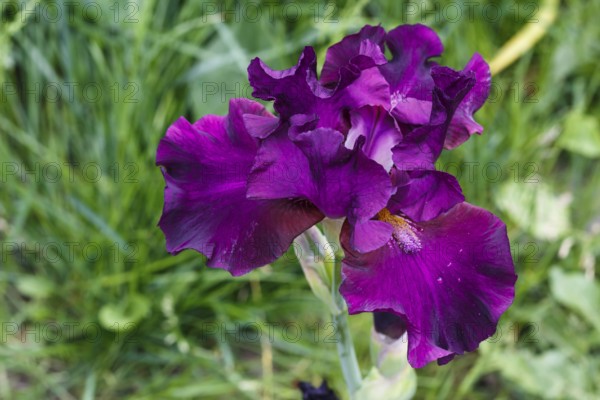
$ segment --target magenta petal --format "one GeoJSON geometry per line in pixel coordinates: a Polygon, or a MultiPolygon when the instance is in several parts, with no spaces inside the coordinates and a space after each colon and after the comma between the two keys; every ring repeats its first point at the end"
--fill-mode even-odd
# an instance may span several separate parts
{"type": "Polygon", "coordinates": [[[243,114],[243,121],[245,128],[253,138],[263,139],[273,133],[280,123],[279,119],[272,116],[266,116],[251,114],[243,114]]]}
{"type": "Polygon", "coordinates": [[[436,161],[443,149],[447,131],[455,111],[475,83],[475,79],[472,73],[466,74],[460,73],[446,67],[433,67],[432,76],[435,83],[430,120],[427,125],[420,126],[404,134],[403,140],[392,150],[394,165],[400,170],[434,170],[436,161]]]}
{"type": "Polygon", "coordinates": [[[275,260],[285,252],[295,237],[324,217],[313,206],[282,200],[250,200],[246,198],[246,181],[258,149],[256,141],[248,134],[241,119],[243,114],[265,115],[266,110],[259,104],[245,99],[231,100],[229,117],[206,116],[193,125],[181,118],[170,127],[159,145],[156,162],[163,167],[163,174],[166,182],[164,210],[159,225],[166,236],[168,252],[177,253],[185,249],[194,249],[208,256],[207,265],[228,270],[233,275],[241,275],[275,260]]]}
{"type": "Polygon", "coordinates": [[[407,172],[395,172],[406,175],[405,182],[397,187],[397,190],[390,200],[387,207],[393,214],[401,213],[407,216],[412,220],[417,222],[430,220],[436,217],[443,212],[447,211],[457,204],[464,201],[464,196],[458,182],[454,176],[440,171],[411,171],[407,172]]]}
{"type": "MultiPolygon", "coordinates": [[[[365,106],[380,106],[385,108],[389,108],[390,102],[390,93],[388,84],[377,68],[369,68],[362,71],[353,82],[342,90],[336,92],[334,98],[336,103],[341,108],[352,108],[356,109],[365,106]]],[[[316,109],[316,112],[321,113],[319,109],[316,109]]]]}
{"type": "MultiPolygon", "coordinates": [[[[260,127],[255,124],[247,124],[248,117],[262,118],[262,126],[268,121],[271,128],[278,123],[278,119],[273,116],[264,106],[257,102],[250,100],[241,98],[231,99],[228,116],[225,121],[228,138],[233,144],[241,148],[242,147],[249,149],[257,149],[257,144],[255,137],[260,137],[259,129],[264,129],[263,126],[260,127]]],[[[198,129],[203,130],[198,124],[194,124],[198,129]]],[[[209,129],[204,131],[211,132],[209,129]]]]}
{"type": "MultiPolygon", "coordinates": [[[[248,69],[249,79],[251,85],[254,89],[253,95],[264,100],[274,100],[274,107],[284,121],[289,121],[295,114],[318,115],[318,127],[326,127],[346,132],[348,127],[344,117],[344,112],[348,109],[361,107],[367,105],[380,106],[389,108],[390,102],[389,86],[377,67],[370,67],[369,63],[365,64],[363,60],[356,60],[360,64],[349,69],[345,68],[338,84],[334,87],[325,87],[316,79],[316,57],[314,51],[311,47],[306,47],[296,66],[286,70],[280,71],[272,70],[257,58],[252,61],[248,69]]],[[[363,47],[371,47],[367,43],[363,47]]],[[[265,138],[268,134],[260,136],[265,138]]]]}
{"type": "Polygon", "coordinates": [[[383,51],[383,41],[385,37],[385,30],[379,26],[370,26],[368,25],[362,28],[360,32],[347,36],[339,42],[333,45],[328,48],[320,79],[322,83],[326,85],[340,82],[341,74],[340,70],[354,63],[364,62],[356,67],[364,70],[366,66],[371,67],[378,65],[384,64],[386,61],[383,51]],[[361,60],[359,56],[363,56],[368,60],[361,60]]]}
{"type": "Polygon", "coordinates": [[[248,182],[248,197],[266,199],[300,198],[308,200],[329,218],[349,217],[356,221],[367,221],[386,205],[392,191],[390,178],[383,167],[368,158],[356,148],[351,150],[343,145],[344,135],[332,129],[318,128],[314,130],[296,134],[291,141],[284,130],[272,135],[263,142],[257,156],[255,164],[248,182]]]}
{"type": "Polygon", "coordinates": [[[386,244],[391,238],[393,231],[393,227],[389,224],[382,221],[374,220],[368,220],[368,221],[356,223],[353,227],[352,234],[350,238],[350,246],[355,250],[362,253],[370,252],[375,250],[386,244]]]}
{"type": "MultiPolygon", "coordinates": [[[[400,124],[421,125],[427,124],[431,108],[432,92],[435,85],[432,76],[436,63],[429,58],[440,56],[443,50],[443,46],[435,32],[426,26],[420,25],[404,25],[387,33],[386,42],[393,56],[392,60],[379,68],[390,85],[391,99],[391,112],[400,124]]],[[[491,82],[490,68],[480,55],[476,53],[460,73],[467,77],[471,72],[477,82],[457,108],[451,123],[448,127],[444,147],[448,149],[454,148],[466,141],[472,134],[476,133],[480,134],[484,129],[473,119],[473,114],[483,105],[489,94],[491,82]]]]}
{"type": "Polygon", "coordinates": [[[466,74],[473,71],[476,81],[475,85],[465,97],[456,111],[449,127],[444,146],[447,149],[453,149],[466,141],[474,133],[481,134],[483,131],[483,127],[474,121],[473,114],[482,107],[489,95],[491,84],[491,72],[489,66],[479,54],[476,52],[461,73],[466,74]]]}
{"type": "Polygon", "coordinates": [[[399,123],[414,125],[424,125],[428,123],[431,115],[432,102],[429,100],[421,100],[410,97],[405,97],[397,94],[392,96],[391,111],[392,114],[399,123]]]}
{"type": "Polygon", "coordinates": [[[391,93],[397,92],[405,96],[422,100],[430,100],[433,87],[433,82],[431,78],[431,67],[435,65],[429,58],[440,56],[443,51],[443,46],[435,31],[425,25],[418,24],[414,25],[402,25],[388,32],[386,38],[386,42],[393,57],[391,61],[380,68],[390,86],[391,93]]]}
{"type": "Polygon", "coordinates": [[[392,60],[387,64],[380,67],[381,71],[390,85],[391,99],[391,112],[400,124],[423,125],[428,123],[430,119],[432,103],[431,103],[434,84],[431,74],[432,67],[438,65],[429,58],[440,56],[443,51],[443,46],[437,34],[430,28],[421,24],[400,26],[387,34],[386,42],[393,56],[392,60]]]}
{"type": "Polygon", "coordinates": [[[392,148],[396,146],[402,139],[402,135],[400,130],[395,121],[383,107],[373,107],[367,106],[350,112],[351,127],[348,132],[345,145],[349,148],[353,148],[357,140],[361,136],[365,138],[365,142],[362,147],[362,151],[371,159],[377,162],[381,165],[388,171],[392,168],[393,164],[392,155],[392,148]]]}
{"type": "Polygon", "coordinates": [[[315,97],[308,82],[316,81],[316,55],[312,47],[306,46],[303,51],[296,66],[285,70],[274,70],[269,67],[258,58],[253,59],[248,68],[248,75],[250,84],[254,89],[253,96],[263,100],[275,100],[274,109],[283,117],[288,117],[294,114],[301,113],[307,114],[311,112],[315,97]]]}
{"type": "Polygon", "coordinates": [[[341,241],[346,254],[342,267],[343,282],[340,290],[346,301],[352,314],[363,312],[391,312],[403,318],[407,325],[409,350],[408,359],[412,367],[419,368],[434,360],[446,361],[453,355],[476,349],[480,342],[494,334],[500,316],[512,303],[516,278],[505,226],[501,220],[486,210],[461,202],[447,212],[430,221],[417,223],[398,224],[392,240],[382,247],[370,253],[362,254],[353,250],[349,245],[351,225],[346,223],[342,230],[341,241]],[[400,243],[409,236],[418,242],[408,250],[400,243]]]}

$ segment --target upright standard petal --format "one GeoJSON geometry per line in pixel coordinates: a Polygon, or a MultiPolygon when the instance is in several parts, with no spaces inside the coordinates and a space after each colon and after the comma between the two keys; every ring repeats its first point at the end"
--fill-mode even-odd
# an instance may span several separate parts
{"type": "Polygon", "coordinates": [[[283,121],[287,121],[295,114],[318,115],[318,127],[323,127],[335,129],[345,133],[349,127],[344,115],[345,110],[357,108],[367,105],[378,106],[389,108],[390,100],[389,86],[377,67],[369,67],[365,65],[344,75],[335,87],[327,87],[317,80],[316,73],[316,57],[314,51],[311,47],[306,47],[299,60],[297,65],[289,69],[281,71],[272,70],[257,58],[252,61],[248,69],[250,85],[254,88],[253,96],[265,100],[274,100],[274,107],[283,121]]]}
{"type": "Polygon", "coordinates": [[[267,111],[258,103],[243,98],[230,101],[230,111],[228,117],[206,116],[193,125],[181,117],[170,127],[159,145],[156,162],[163,167],[163,174],[166,182],[164,210],[159,225],[167,238],[167,251],[177,253],[185,249],[194,249],[206,255],[208,266],[226,269],[233,275],[241,275],[275,260],[285,252],[295,237],[324,217],[312,205],[285,200],[251,200],[246,197],[246,182],[258,148],[257,142],[246,130],[243,119],[245,114],[268,117],[267,111]]]}
{"type": "MultiPolygon", "coordinates": [[[[429,59],[442,55],[443,46],[437,34],[431,29],[422,24],[401,26],[389,32],[386,37],[386,42],[393,56],[392,60],[388,63],[379,67],[390,86],[391,98],[391,112],[400,124],[421,125],[427,125],[431,111],[434,82],[432,75],[433,69],[437,64],[429,59]]],[[[480,134],[483,130],[482,126],[475,122],[473,115],[485,102],[489,94],[491,82],[491,76],[489,66],[481,56],[476,53],[460,73],[467,75],[472,72],[476,82],[473,87],[458,106],[451,123],[448,127],[444,145],[445,149],[452,149],[463,143],[474,133],[480,134]]]]}
{"type": "Polygon", "coordinates": [[[430,119],[428,124],[416,128],[404,134],[404,138],[393,150],[393,157],[394,165],[400,170],[435,170],[435,163],[443,149],[447,131],[456,109],[475,83],[473,73],[463,74],[446,67],[434,67],[432,73],[435,84],[430,119]]]}
{"type": "Polygon", "coordinates": [[[250,84],[254,90],[252,95],[257,98],[268,101],[274,101],[274,108],[282,117],[287,118],[294,114],[311,114],[314,100],[314,95],[308,82],[316,81],[316,55],[313,47],[307,46],[303,51],[296,66],[283,70],[274,70],[269,67],[259,58],[254,58],[248,68],[248,76],[250,84]]]}
{"type": "Polygon", "coordinates": [[[383,43],[385,36],[385,31],[382,27],[366,25],[358,33],[347,36],[339,42],[333,45],[328,48],[324,64],[321,73],[320,82],[326,85],[331,84],[337,84],[341,78],[343,68],[354,68],[360,70],[383,64],[387,62],[384,53],[384,48],[383,43]]]}
{"type": "Polygon", "coordinates": [[[466,203],[461,203],[433,220],[417,223],[385,210],[378,217],[394,227],[392,238],[385,246],[366,254],[354,251],[349,245],[352,226],[346,223],[342,231],[341,240],[346,255],[342,267],[343,282],[340,290],[348,305],[350,314],[364,312],[389,312],[402,318],[408,333],[409,361],[413,367],[419,368],[434,360],[445,364],[455,355],[476,349],[480,342],[494,334],[500,316],[512,303],[516,278],[505,226],[497,217],[487,211],[466,203]]]}
{"type": "Polygon", "coordinates": [[[453,149],[466,141],[474,133],[481,134],[484,128],[474,120],[473,114],[482,107],[489,95],[491,84],[491,72],[489,66],[479,54],[475,53],[462,71],[462,74],[473,73],[476,81],[474,86],[465,97],[457,109],[448,130],[444,146],[447,149],[453,149]]]}
{"type": "Polygon", "coordinates": [[[414,25],[402,25],[388,32],[386,38],[386,43],[393,57],[386,65],[379,67],[390,85],[391,93],[398,93],[406,97],[422,100],[430,100],[434,84],[431,75],[431,68],[437,64],[429,59],[442,55],[443,46],[435,31],[425,25],[418,24],[414,25]]]}

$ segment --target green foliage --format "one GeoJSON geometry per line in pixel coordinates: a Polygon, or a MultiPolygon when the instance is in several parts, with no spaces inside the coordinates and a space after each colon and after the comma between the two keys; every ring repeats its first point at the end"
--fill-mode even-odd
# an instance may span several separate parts
{"type": "MultiPolygon", "coordinates": [[[[327,312],[313,296],[291,251],[284,259],[239,279],[203,266],[203,257],[189,250],[173,257],[165,252],[164,237],[156,225],[161,212],[163,179],[154,162],[156,146],[170,123],[182,115],[194,120],[207,113],[225,113],[229,97],[251,97],[244,68],[257,55],[278,69],[293,65],[303,45],[314,45],[322,65],[325,47],[368,22],[390,28],[402,23],[424,22],[438,30],[446,47],[442,63],[461,68],[475,50],[488,59],[521,27],[534,22],[537,2],[492,1],[502,13],[496,20],[487,0],[478,4],[471,19],[465,7],[458,19],[448,2],[413,2],[367,1],[259,3],[263,14],[257,19],[246,3],[143,0],[139,2],[82,2],[69,14],[68,1],[55,2],[63,13],[55,19],[54,9],[42,8],[39,14],[19,11],[21,2],[4,1],[0,26],[0,140],[0,294],[0,399],[172,399],[299,399],[295,383],[304,379],[319,384],[324,377],[334,389],[343,387],[327,312]],[[233,10],[239,10],[223,16],[206,5],[233,10]],[[89,7],[85,4],[98,4],[101,15],[89,7]]],[[[594,398],[598,393],[600,331],[596,261],[600,251],[600,170],[598,145],[600,26],[595,20],[600,13],[600,1],[563,0],[558,19],[538,45],[495,78],[492,99],[476,116],[486,132],[441,158],[439,168],[457,175],[468,201],[496,212],[507,222],[519,278],[515,303],[501,321],[497,336],[482,344],[480,351],[460,357],[443,367],[432,365],[418,371],[417,399],[463,399],[594,398]],[[572,202],[567,206],[559,202],[564,194],[572,202]]],[[[365,376],[369,370],[369,315],[350,317],[358,354],[365,376]]],[[[46,7],[50,2],[28,2],[25,7],[46,7]]]]}

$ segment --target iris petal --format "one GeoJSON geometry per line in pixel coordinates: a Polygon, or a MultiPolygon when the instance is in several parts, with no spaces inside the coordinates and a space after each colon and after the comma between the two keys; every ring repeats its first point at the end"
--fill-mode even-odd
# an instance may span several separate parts
{"type": "MultiPolygon", "coordinates": [[[[423,125],[428,124],[432,103],[432,94],[434,86],[434,80],[432,76],[433,69],[437,64],[429,59],[440,55],[443,51],[443,46],[435,31],[423,25],[403,25],[387,33],[386,42],[393,56],[392,60],[379,68],[390,85],[392,104],[391,111],[400,124],[423,125]]],[[[476,83],[458,106],[451,123],[447,129],[447,134],[444,145],[445,149],[452,149],[463,143],[474,133],[480,134],[483,130],[482,126],[475,122],[473,115],[484,103],[490,93],[491,77],[489,66],[479,54],[475,53],[464,69],[460,72],[465,75],[473,71],[476,83]]]]}
{"type": "Polygon", "coordinates": [[[448,361],[452,355],[474,350],[480,342],[493,334],[500,316],[510,305],[514,296],[514,285],[516,278],[505,226],[497,217],[485,210],[466,203],[461,203],[432,220],[413,224],[409,227],[420,241],[421,249],[414,252],[407,252],[399,245],[397,237],[392,238],[386,245],[372,252],[364,254],[354,251],[349,245],[352,227],[347,223],[342,230],[341,241],[346,255],[342,267],[343,281],[340,291],[348,304],[350,313],[371,312],[390,312],[400,317],[407,327],[409,351],[408,358],[412,366],[418,368],[438,358],[442,363],[448,361]]]}
{"type": "Polygon", "coordinates": [[[366,106],[350,112],[351,126],[346,138],[346,147],[353,148],[357,140],[361,136],[365,138],[365,142],[362,147],[363,152],[371,159],[377,162],[381,165],[389,172],[393,166],[392,153],[392,148],[396,146],[402,139],[402,135],[400,130],[393,117],[382,107],[376,107],[366,106]]]}
{"type": "Polygon", "coordinates": [[[458,182],[454,176],[440,171],[394,171],[394,175],[399,175],[402,177],[394,176],[395,181],[403,181],[396,184],[397,190],[388,203],[388,209],[393,213],[401,213],[407,216],[412,220],[417,222],[430,220],[436,217],[443,212],[447,211],[455,205],[465,200],[464,196],[458,182]]]}
{"type": "Polygon", "coordinates": [[[328,48],[320,79],[323,84],[336,84],[340,81],[342,73],[341,70],[353,66],[358,70],[360,70],[386,63],[384,52],[383,41],[385,37],[385,30],[379,26],[372,26],[366,25],[358,33],[346,36],[344,39],[328,48]]]}
{"type": "Polygon", "coordinates": [[[446,67],[434,67],[432,73],[435,85],[433,92],[433,103],[429,123],[404,134],[404,139],[393,150],[393,160],[396,167],[400,170],[435,170],[435,163],[443,149],[447,131],[455,111],[463,99],[475,84],[475,80],[472,73],[468,74],[463,74],[446,67]]]}
{"type": "Polygon", "coordinates": [[[355,221],[367,221],[386,205],[392,192],[391,181],[383,167],[367,157],[357,148],[350,150],[345,147],[343,134],[332,129],[318,128],[314,130],[297,133],[291,141],[285,130],[272,135],[262,143],[249,180],[248,195],[253,198],[266,199],[299,198],[306,199],[319,208],[323,214],[332,219],[348,217],[355,221]]]}
{"type": "Polygon", "coordinates": [[[274,70],[267,66],[263,61],[258,58],[253,59],[248,68],[248,75],[250,84],[254,90],[252,95],[257,98],[269,101],[274,100],[274,109],[283,117],[288,117],[296,113],[306,114],[310,114],[312,106],[311,101],[306,101],[314,96],[314,95],[308,82],[316,81],[316,55],[312,47],[307,46],[304,49],[298,61],[297,65],[285,70],[274,70]]]}
{"type": "Polygon", "coordinates": [[[159,145],[156,162],[163,167],[163,173],[166,183],[164,208],[159,224],[167,239],[167,250],[174,254],[186,249],[194,249],[208,256],[207,266],[227,269],[233,275],[241,275],[275,260],[285,252],[295,237],[322,219],[323,215],[310,205],[286,200],[249,200],[246,196],[246,181],[258,149],[258,144],[245,129],[242,119],[243,114],[267,115],[266,110],[258,103],[243,99],[231,100],[229,117],[206,116],[193,125],[181,117],[170,127],[159,145]]]}
{"type": "Polygon", "coordinates": [[[386,38],[386,43],[393,57],[388,63],[380,68],[390,86],[391,93],[398,93],[406,97],[422,100],[431,100],[431,92],[434,85],[431,76],[431,68],[437,64],[429,59],[441,55],[443,51],[443,46],[437,34],[431,28],[417,23],[416,25],[402,25],[388,32],[386,38]]]}
{"type": "Polygon", "coordinates": [[[296,66],[286,70],[280,71],[272,70],[257,58],[252,61],[248,69],[250,85],[254,88],[253,96],[266,100],[274,100],[274,107],[284,121],[289,120],[294,114],[317,115],[319,119],[318,126],[331,128],[344,132],[349,128],[344,116],[344,111],[348,109],[357,108],[367,105],[389,107],[390,101],[389,85],[376,67],[369,67],[364,65],[356,70],[350,71],[343,76],[335,87],[325,87],[316,79],[316,57],[314,51],[311,47],[306,47],[296,66]]]}
{"type": "Polygon", "coordinates": [[[477,52],[473,56],[462,71],[462,73],[473,72],[476,80],[475,85],[465,97],[457,109],[450,125],[448,131],[444,146],[447,149],[453,149],[466,141],[474,133],[481,134],[484,128],[474,120],[473,114],[482,107],[489,95],[491,84],[491,74],[489,66],[477,52]]]}

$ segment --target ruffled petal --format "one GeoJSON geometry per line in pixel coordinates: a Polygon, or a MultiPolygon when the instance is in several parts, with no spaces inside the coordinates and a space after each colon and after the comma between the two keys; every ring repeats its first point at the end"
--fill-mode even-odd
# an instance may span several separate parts
{"type": "Polygon", "coordinates": [[[392,214],[403,214],[407,216],[412,220],[417,222],[430,220],[447,211],[457,204],[465,200],[460,185],[455,177],[447,173],[439,171],[394,171],[394,175],[401,175],[394,180],[400,181],[396,185],[397,189],[395,194],[391,198],[387,207],[392,214]]]}
{"type": "Polygon", "coordinates": [[[168,251],[175,254],[185,249],[194,249],[206,255],[208,266],[226,269],[233,275],[241,275],[275,260],[285,252],[295,237],[322,219],[323,215],[312,205],[285,200],[251,200],[246,198],[246,182],[258,148],[257,142],[249,135],[242,121],[244,114],[266,116],[266,110],[259,104],[243,98],[230,101],[230,112],[228,117],[206,116],[192,125],[182,117],[170,127],[159,145],[156,162],[163,167],[163,173],[166,183],[164,208],[159,224],[166,237],[168,251]]]}
{"type": "Polygon", "coordinates": [[[431,75],[431,69],[436,63],[432,62],[429,58],[440,56],[443,51],[443,46],[435,31],[425,25],[418,24],[414,25],[402,25],[388,32],[386,38],[386,43],[393,57],[388,63],[380,68],[383,74],[390,85],[391,92],[400,94],[406,97],[422,100],[430,100],[434,84],[431,75]]]}
{"type": "Polygon", "coordinates": [[[367,221],[385,206],[392,193],[391,180],[383,167],[367,157],[357,148],[350,150],[345,147],[343,134],[334,130],[325,128],[318,128],[314,130],[295,134],[292,141],[284,130],[272,135],[263,142],[257,156],[256,161],[248,182],[248,197],[263,199],[303,198],[309,201],[328,217],[333,219],[345,217],[349,217],[356,221],[367,221]]]}
{"type": "Polygon", "coordinates": [[[386,42],[393,56],[391,61],[380,68],[383,74],[390,85],[391,99],[391,112],[400,124],[417,125],[424,125],[429,122],[432,109],[432,95],[434,84],[431,74],[432,67],[438,65],[429,58],[440,56],[443,51],[443,46],[437,34],[430,28],[421,24],[400,26],[388,33],[386,38],[386,42]]]}
{"type": "Polygon", "coordinates": [[[385,246],[366,254],[354,251],[349,245],[352,227],[347,222],[342,230],[341,242],[346,254],[342,269],[343,281],[340,290],[348,305],[350,314],[364,312],[391,312],[402,318],[407,327],[410,364],[417,369],[438,358],[442,364],[455,355],[476,349],[480,342],[494,334],[500,316],[512,303],[516,278],[505,226],[500,219],[487,211],[466,203],[460,203],[447,212],[430,221],[413,223],[398,216],[385,215],[384,219],[395,227],[393,237],[385,246]]]}
{"type": "Polygon", "coordinates": [[[435,84],[433,92],[432,108],[429,123],[404,134],[403,140],[392,150],[394,164],[398,170],[435,170],[434,165],[444,146],[447,131],[456,109],[475,83],[473,73],[464,74],[445,67],[437,67],[432,68],[432,74],[435,84]]]}
{"type": "Polygon", "coordinates": [[[390,171],[393,165],[392,154],[392,148],[396,146],[402,139],[402,134],[393,117],[382,107],[375,107],[367,106],[350,112],[351,127],[347,135],[345,145],[349,148],[353,148],[358,138],[365,137],[365,142],[362,147],[362,151],[371,159],[377,162],[384,167],[386,171],[390,171]]]}
{"type": "Polygon", "coordinates": [[[342,68],[349,68],[361,70],[386,63],[386,59],[384,55],[383,41],[385,37],[385,30],[379,26],[373,26],[365,25],[360,32],[347,36],[339,42],[333,45],[328,48],[320,79],[324,85],[332,84],[336,84],[341,80],[342,68]]]}
{"type": "Polygon", "coordinates": [[[466,141],[474,133],[481,134],[484,128],[474,120],[473,114],[482,107],[489,95],[491,86],[491,72],[489,66],[479,53],[475,53],[471,59],[462,71],[463,75],[471,72],[475,75],[476,82],[474,86],[465,97],[460,104],[456,111],[449,127],[444,146],[447,149],[453,149],[466,141]]]}
{"type": "MultiPolygon", "coordinates": [[[[443,51],[443,45],[435,32],[426,26],[417,24],[401,26],[389,32],[386,37],[386,42],[393,56],[390,62],[380,67],[381,71],[390,85],[391,99],[391,112],[400,124],[423,125],[428,123],[432,105],[432,95],[435,84],[432,75],[433,69],[437,64],[429,58],[440,56],[443,51]]],[[[452,149],[463,143],[474,133],[480,134],[483,130],[482,126],[475,122],[473,115],[485,102],[489,94],[491,83],[491,73],[488,65],[482,57],[476,53],[461,72],[464,76],[473,73],[476,80],[475,85],[464,98],[455,113],[451,123],[447,129],[447,134],[444,145],[445,149],[452,149]]]]}
{"type": "MultiPolygon", "coordinates": [[[[318,115],[318,127],[326,127],[346,132],[348,128],[348,123],[344,117],[344,112],[349,109],[358,108],[366,105],[379,106],[389,108],[390,100],[389,86],[377,67],[369,67],[363,63],[356,69],[346,69],[342,77],[335,87],[325,87],[316,79],[316,57],[314,51],[311,47],[306,47],[296,66],[286,70],[278,71],[272,70],[257,58],[252,61],[248,69],[250,85],[254,88],[253,96],[265,100],[274,100],[274,107],[284,121],[288,121],[294,114],[318,115]]],[[[265,137],[269,134],[260,136],[265,137]]]]}
{"type": "Polygon", "coordinates": [[[268,101],[274,100],[274,109],[284,118],[298,113],[305,114],[311,113],[315,96],[308,82],[316,82],[316,55],[313,47],[307,46],[303,51],[296,66],[283,70],[273,70],[257,57],[252,60],[248,68],[249,81],[254,90],[252,95],[257,98],[268,101]]]}

